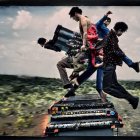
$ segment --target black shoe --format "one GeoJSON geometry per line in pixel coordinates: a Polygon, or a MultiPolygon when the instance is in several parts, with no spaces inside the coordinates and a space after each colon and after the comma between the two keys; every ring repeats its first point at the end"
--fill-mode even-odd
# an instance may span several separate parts
{"type": "Polygon", "coordinates": [[[140,62],[136,62],[131,65],[129,66],[132,67],[136,72],[140,72],[139,65],[140,62]]]}
{"type": "Polygon", "coordinates": [[[73,88],[73,85],[71,83],[69,84],[64,85],[64,89],[73,88]]]}
{"type": "Polygon", "coordinates": [[[68,97],[75,96],[75,95],[74,91],[75,92],[74,88],[70,88],[72,89],[69,89],[67,93],[64,97],[68,97]]]}
{"type": "Polygon", "coordinates": [[[136,109],[138,107],[139,99],[138,97],[134,97],[129,103],[132,105],[133,109],[136,109]]]}
{"type": "Polygon", "coordinates": [[[74,84],[73,86],[74,90],[78,89],[79,87],[79,85],[74,84]]]}

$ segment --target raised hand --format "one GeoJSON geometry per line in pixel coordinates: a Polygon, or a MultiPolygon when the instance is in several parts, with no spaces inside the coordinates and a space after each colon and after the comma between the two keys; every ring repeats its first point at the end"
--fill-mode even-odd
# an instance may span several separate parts
{"type": "Polygon", "coordinates": [[[110,11],[109,10],[106,14],[107,16],[113,13],[110,11]]]}

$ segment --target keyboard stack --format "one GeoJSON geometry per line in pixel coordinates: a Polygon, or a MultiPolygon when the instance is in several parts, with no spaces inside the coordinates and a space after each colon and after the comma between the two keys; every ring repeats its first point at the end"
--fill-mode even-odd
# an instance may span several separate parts
{"type": "Polygon", "coordinates": [[[55,103],[48,109],[48,113],[50,116],[50,121],[46,127],[45,134],[47,136],[53,135],[54,136],[80,136],[84,135],[89,136],[113,136],[113,129],[118,128],[116,129],[123,127],[122,119],[121,118],[114,107],[113,103],[109,101],[105,102],[106,103],[102,102],[101,98],[96,94],[89,94],[85,95],[82,95],[70,97],[66,99],[63,99],[55,103]]]}

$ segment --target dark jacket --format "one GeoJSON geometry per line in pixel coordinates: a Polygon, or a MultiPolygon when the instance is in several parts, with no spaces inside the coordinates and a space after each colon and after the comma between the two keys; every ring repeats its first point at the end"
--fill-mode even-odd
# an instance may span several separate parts
{"type": "Polygon", "coordinates": [[[118,43],[119,41],[117,36],[115,32],[113,32],[115,31],[111,29],[111,30],[105,39],[104,47],[103,48],[104,56],[103,60],[104,64],[104,66],[108,65],[112,65],[116,66],[117,65],[122,66],[122,60],[124,56],[125,58],[125,56],[124,52],[120,49],[118,43]]]}
{"type": "Polygon", "coordinates": [[[49,40],[45,45],[44,48],[56,51],[56,52],[60,52],[61,51],[60,48],[59,49],[56,45],[55,47],[54,44],[53,40],[49,40]]]}

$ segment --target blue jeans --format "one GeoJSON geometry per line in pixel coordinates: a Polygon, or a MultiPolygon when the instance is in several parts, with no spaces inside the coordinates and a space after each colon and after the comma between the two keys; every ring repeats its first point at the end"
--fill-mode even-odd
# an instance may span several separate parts
{"type": "Polygon", "coordinates": [[[101,91],[102,93],[103,83],[102,85],[103,79],[103,67],[99,67],[97,70],[96,81],[96,89],[100,95],[101,91]]]}
{"type": "Polygon", "coordinates": [[[124,63],[125,62],[130,68],[133,63],[133,61],[129,58],[126,56],[123,58],[124,63]]]}

